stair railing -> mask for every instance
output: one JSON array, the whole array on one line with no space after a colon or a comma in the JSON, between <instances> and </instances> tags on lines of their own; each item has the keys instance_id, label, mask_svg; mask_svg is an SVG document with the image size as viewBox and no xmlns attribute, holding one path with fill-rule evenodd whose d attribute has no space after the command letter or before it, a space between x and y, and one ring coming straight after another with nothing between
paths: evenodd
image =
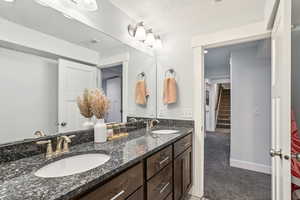
<instances>
[{"instance_id":1,"label":"stair railing","mask_svg":"<svg viewBox=\"0 0 300 200\"><path fill-rule=\"evenodd\" d=\"M221 102L221 98L223 91L222 86L220 86L218 92L218 96L217 103L215 109L215 119L216 123L215 124L215 128L217 125L217 123L219 112Z\"/></svg>"}]
</instances>

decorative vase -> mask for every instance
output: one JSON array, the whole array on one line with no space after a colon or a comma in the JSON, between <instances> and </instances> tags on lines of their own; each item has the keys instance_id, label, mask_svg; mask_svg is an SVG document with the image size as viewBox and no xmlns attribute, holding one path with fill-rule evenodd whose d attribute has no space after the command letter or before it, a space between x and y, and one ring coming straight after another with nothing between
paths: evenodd
<instances>
[{"instance_id":1,"label":"decorative vase","mask_svg":"<svg viewBox=\"0 0 300 200\"><path fill-rule=\"evenodd\" d=\"M107 141L107 130L105 122L104 124L104 119L97 119L97 120L94 126L94 142L97 143L102 143Z\"/></svg>"},{"instance_id":2,"label":"decorative vase","mask_svg":"<svg viewBox=\"0 0 300 200\"><path fill-rule=\"evenodd\" d=\"M92 118L87 118L87 122L86 120L83 124L83 126L85 129L89 129L94 127L94 121L93 123Z\"/></svg>"}]
</instances>

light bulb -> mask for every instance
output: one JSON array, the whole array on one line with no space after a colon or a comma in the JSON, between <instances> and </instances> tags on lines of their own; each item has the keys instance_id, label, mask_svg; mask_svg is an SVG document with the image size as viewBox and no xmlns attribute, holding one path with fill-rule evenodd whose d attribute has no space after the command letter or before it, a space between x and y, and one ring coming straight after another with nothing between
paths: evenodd
<instances>
[{"instance_id":1,"label":"light bulb","mask_svg":"<svg viewBox=\"0 0 300 200\"><path fill-rule=\"evenodd\" d=\"M162 47L162 41L160 37L161 36L156 36L155 39L154 47L157 49L163 48Z\"/></svg>"},{"instance_id":2,"label":"light bulb","mask_svg":"<svg viewBox=\"0 0 300 200\"><path fill-rule=\"evenodd\" d=\"M149 30L147 33L145 43L150 46L153 46L155 42L155 37L152 31L153 30Z\"/></svg>"},{"instance_id":3,"label":"light bulb","mask_svg":"<svg viewBox=\"0 0 300 200\"><path fill-rule=\"evenodd\" d=\"M6 2L14 2L16 0L3 0Z\"/></svg>"},{"instance_id":4,"label":"light bulb","mask_svg":"<svg viewBox=\"0 0 300 200\"><path fill-rule=\"evenodd\" d=\"M146 31L144 27L143 22L141 22L141 23L137 25L136 30L134 37L138 40L140 41L144 41L146 38Z\"/></svg>"}]
</instances>

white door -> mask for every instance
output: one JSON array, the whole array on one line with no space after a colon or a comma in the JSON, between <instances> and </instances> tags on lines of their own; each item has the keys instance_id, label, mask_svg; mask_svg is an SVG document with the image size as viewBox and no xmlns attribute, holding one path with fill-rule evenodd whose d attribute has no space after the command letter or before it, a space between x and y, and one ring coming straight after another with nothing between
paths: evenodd
<instances>
[{"instance_id":1,"label":"white door","mask_svg":"<svg viewBox=\"0 0 300 200\"><path fill-rule=\"evenodd\" d=\"M110 109L108 113L107 120L109 122L121 122L122 120L121 103L122 105L122 95L121 91L122 87L121 82L122 81L120 77L116 77L118 78L108 79L106 82L106 94L111 104Z\"/></svg>"},{"instance_id":2,"label":"white door","mask_svg":"<svg viewBox=\"0 0 300 200\"><path fill-rule=\"evenodd\" d=\"M290 154L291 150L290 145L291 140L290 135L291 113L291 0L281 0L279 5L272 32L272 148L271 152L272 158L272 200L291 200L291 175Z\"/></svg>"},{"instance_id":3,"label":"white door","mask_svg":"<svg viewBox=\"0 0 300 200\"><path fill-rule=\"evenodd\" d=\"M97 84L97 72L96 67L91 66L66 60L59 59L59 108L58 112L59 126L59 132L65 132L67 131L83 129L82 123L83 124L85 120L81 115L77 106L77 102L76 100L78 96L82 95L84 90L87 88L96 88Z\"/></svg>"}]
</instances>

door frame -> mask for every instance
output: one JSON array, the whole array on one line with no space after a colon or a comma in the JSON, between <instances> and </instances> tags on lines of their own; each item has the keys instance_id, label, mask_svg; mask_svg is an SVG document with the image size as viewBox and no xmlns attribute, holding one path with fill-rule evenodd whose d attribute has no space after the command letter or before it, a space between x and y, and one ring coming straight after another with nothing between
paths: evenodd
<instances>
[{"instance_id":1,"label":"door frame","mask_svg":"<svg viewBox=\"0 0 300 200\"><path fill-rule=\"evenodd\" d=\"M100 81L101 73L101 69L108 68L117 65L122 65L122 111L122 120L123 122L127 122L128 110L128 73L129 61L130 57L129 53L123 53L125 54L121 54L106 58L102 59L101 58L101 63L96 67L100 70L98 70L97 79L97 85L100 86L101 84L101 79Z\"/></svg>"},{"instance_id":2,"label":"door frame","mask_svg":"<svg viewBox=\"0 0 300 200\"><path fill-rule=\"evenodd\" d=\"M193 187L190 192L191 194L200 198L204 196L204 135L205 137L204 128L204 117L205 115L203 106L205 94L204 86L205 88L204 67L204 50L207 48L220 47L235 44L253 41L262 39L271 38L271 31L266 28L264 20L260 22L251 24L250 24L236 28L224 30L219 32L214 33L205 35L200 35L193 37L192 42L193 55L194 93L194 111L193 115L194 123L194 143L193 147L194 153L193 157L194 161L193 166L193 177L198 177L194 179Z\"/></svg>"}]
</instances>

